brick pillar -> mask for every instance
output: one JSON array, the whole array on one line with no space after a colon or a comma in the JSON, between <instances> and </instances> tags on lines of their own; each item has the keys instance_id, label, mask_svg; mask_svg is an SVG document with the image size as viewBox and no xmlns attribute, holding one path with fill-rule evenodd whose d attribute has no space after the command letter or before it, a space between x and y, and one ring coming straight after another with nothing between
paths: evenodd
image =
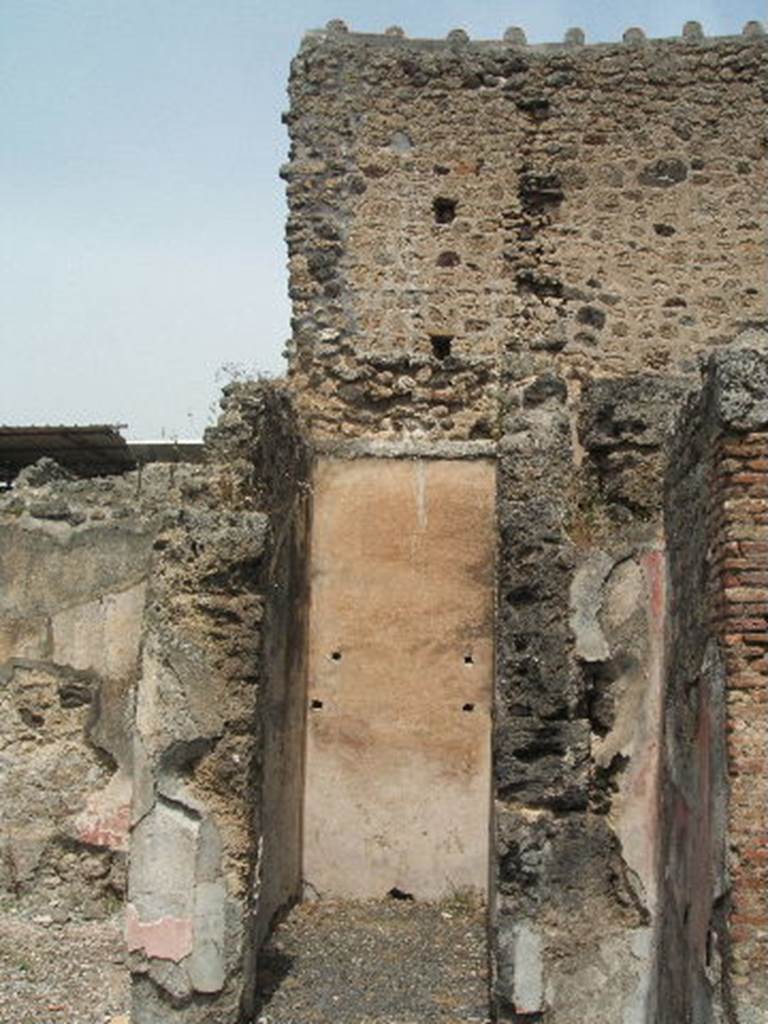
<instances>
[{"instance_id":1,"label":"brick pillar","mask_svg":"<svg viewBox=\"0 0 768 1024\"><path fill-rule=\"evenodd\" d=\"M766 966L768 962L768 639L768 431L722 435L715 447L715 528L713 534L714 628L720 639L726 662L727 741L730 794L728 821L728 865L731 887L729 918L731 996L740 1023L759 1019L754 1014L766 1004Z\"/></svg>"}]
</instances>

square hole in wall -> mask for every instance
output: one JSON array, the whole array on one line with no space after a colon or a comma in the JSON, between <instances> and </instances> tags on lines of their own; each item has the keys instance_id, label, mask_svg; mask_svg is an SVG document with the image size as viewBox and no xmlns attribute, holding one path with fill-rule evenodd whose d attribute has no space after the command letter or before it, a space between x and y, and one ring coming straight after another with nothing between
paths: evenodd
<instances>
[{"instance_id":1,"label":"square hole in wall","mask_svg":"<svg viewBox=\"0 0 768 1024\"><path fill-rule=\"evenodd\" d=\"M447 335L433 335L429 337L433 356L438 359L443 360L447 359L451 354L452 348L453 336Z\"/></svg>"},{"instance_id":2,"label":"square hole in wall","mask_svg":"<svg viewBox=\"0 0 768 1024\"><path fill-rule=\"evenodd\" d=\"M436 224L447 224L452 222L456 216L457 200L443 197L438 197L433 200L433 210Z\"/></svg>"}]
</instances>

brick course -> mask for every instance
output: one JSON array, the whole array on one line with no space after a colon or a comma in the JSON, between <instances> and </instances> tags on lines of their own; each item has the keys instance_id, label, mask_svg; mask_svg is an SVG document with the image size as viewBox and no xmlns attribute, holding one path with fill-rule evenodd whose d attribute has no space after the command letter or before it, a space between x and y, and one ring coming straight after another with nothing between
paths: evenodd
<instances>
[{"instance_id":1,"label":"brick course","mask_svg":"<svg viewBox=\"0 0 768 1024\"><path fill-rule=\"evenodd\" d=\"M768 733L768 660L765 653L768 642L768 544L762 537L768 510L768 433L764 432L725 435L716 442L713 454L712 552L710 584L712 591L712 627L724 647L726 672L727 744L730 791L728 822L728 869L731 882L729 924L731 985L736 1006L745 995L751 1004L759 1001L768 957L768 834L766 816L768 805L768 782L766 748Z\"/></svg>"}]
</instances>

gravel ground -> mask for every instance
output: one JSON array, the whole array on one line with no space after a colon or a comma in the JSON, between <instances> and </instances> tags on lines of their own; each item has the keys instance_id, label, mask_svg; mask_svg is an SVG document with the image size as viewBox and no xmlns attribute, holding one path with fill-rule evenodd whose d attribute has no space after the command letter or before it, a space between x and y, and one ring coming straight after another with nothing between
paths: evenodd
<instances>
[{"instance_id":1,"label":"gravel ground","mask_svg":"<svg viewBox=\"0 0 768 1024\"><path fill-rule=\"evenodd\" d=\"M259 983L261 994L257 1024L465 1024L488 1021L485 910L459 901L437 905L394 900L362 903L317 902L300 904L276 930L269 946L261 953Z\"/></svg>"},{"instance_id":2,"label":"gravel ground","mask_svg":"<svg viewBox=\"0 0 768 1024\"><path fill-rule=\"evenodd\" d=\"M121 914L108 920L58 924L42 914L37 920L12 913L0 913L0 1024L128 1024L129 980L122 949Z\"/></svg>"},{"instance_id":3,"label":"gravel ground","mask_svg":"<svg viewBox=\"0 0 768 1024\"><path fill-rule=\"evenodd\" d=\"M390 900L366 903L326 902L301 904L278 928L260 958L260 1008L256 1018L257 1024L488 1024L485 910L458 902L437 905ZM121 915L106 921L56 923L44 915L34 918L0 911L0 1024L129 1024L129 980L122 948Z\"/></svg>"}]
</instances>

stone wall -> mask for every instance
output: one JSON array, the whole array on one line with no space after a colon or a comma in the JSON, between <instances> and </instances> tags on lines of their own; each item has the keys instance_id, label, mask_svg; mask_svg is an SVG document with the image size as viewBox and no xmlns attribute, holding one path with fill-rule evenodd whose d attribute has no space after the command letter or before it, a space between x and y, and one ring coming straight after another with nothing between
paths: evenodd
<instances>
[{"instance_id":1,"label":"stone wall","mask_svg":"<svg viewBox=\"0 0 768 1024\"><path fill-rule=\"evenodd\" d=\"M721 594L716 612L719 638L723 649L728 690L726 701L727 760L730 788L728 819L728 870L732 887L728 919L730 947L730 988L732 1001L740 1022L755 1024L768 1014L768 992L762 972L768 957L768 765L766 737L768 733L768 500L768 416L764 397L768 390L768 361L763 357L761 374L753 378L750 364L741 380L759 403L749 429L729 432L722 439L718 456L719 496L723 507L717 537Z\"/></svg>"},{"instance_id":2,"label":"stone wall","mask_svg":"<svg viewBox=\"0 0 768 1024\"><path fill-rule=\"evenodd\" d=\"M226 393L221 419L206 439L217 460L227 467L237 466L242 477L243 497L267 516L266 544L258 579L265 599L261 649L261 675L257 707L258 793L252 804L258 850L252 913L256 919L254 944L257 948L278 914L301 895L302 814L307 693L306 664L308 597L308 523L310 511L311 456L295 414L291 394L283 385L235 385Z\"/></svg>"},{"instance_id":3,"label":"stone wall","mask_svg":"<svg viewBox=\"0 0 768 1024\"><path fill-rule=\"evenodd\" d=\"M666 576L663 482L678 411L700 387L699 366L710 351L765 344L764 214L766 37L752 24L741 37L707 40L693 23L679 39L649 41L632 29L621 43L584 47L581 32L571 31L562 45L528 47L517 29L498 42L472 42L459 30L440 41L354 34L337 21L306 38L291 75L288 235L294 320L289 377L313 439L396 437L449 454L450 445L485 438L497 442L499 563L494 750L495 856L492 863L491 934L495 1009L502 1020L650 1020L658 1011L655 967L671 923L659 891L674 828L666 811L660 819L662 718L685 719L677 689L665 697ZM709 648L707 794L687 779L686 799L721 809L723 760L717 648ZM673 614L672 672L691 671L701 653L697 601ZM683 840L699 864L687 866L682 890L719 873L716 830L708 817ZM673 588L691 585L686 575L709 543L703 530L674 526L671 535ZM686 999L698 999L693 933L679 934ZM696 517L704 463L686 455L677 462L690 466L685 515ZM684 746L667 753L666 780L688 771Z\"/></svg>"},{"instance_id":4,"label":"stone wall","mask_svg":"<svg viewBox=\"0 0 768 1024\"><path fill-rule=\"evenodd\" d=\"M133 1020L138 1024L161 1024L173 1009L176 1020L230 1023L253 1010L257 949L277 912L300 895L300 793L303 747L302 613L305 455L282 389L252 383L227 390L219 425L208 434L209 461L156 540L144 627L142 671L138 686L135 735L136 778L134 786L127 930L134 979Z\"/></svg>"},{"instance_id":5,"label":"stone wall","mask_svg":"<svg viewBox=\"0 0 768 1024\"><path fill-rule=\"evenodd\" d=\"M236 1016L247 978L243 967L250 939L248 914L255 856L252 820L257 772L256 689L259 679L259 624L263 609L258 572L266 538L266 517L236 504L228 488L228 474L203 476L157 538L149 590L136 709L134 744L135 775L133 799L127 935L134 977L133 1018L140 1024L164 1021L172 1006L183 1020L229 1021Z\"/></svg>"},{"instance_id":6,"label":"stone wall","mask_svg":"<svg viewBox=\"0 0 768 1024\"><path fill-rule=\"evenodd\" d=\"M304 639L308 457L285 388L252 382L227 389L218 426L209 432L205 465L148 466L143 472L96 480L74 480L48 460L28 469L0 501L0 698L3 707L0 895L18 910L58 921L113 914L126 898L126 936L133 982L133 1021L150 1024L169 1019L230 1023L253 1010L257 950L277 915L301 895L301 822L305 700Z\"/></svg>"},{"instance_id":7,"label":"stone wall","mask_svg":"<svg viewBox=\"0 0 768 1024\"><path fill-rule=\"evenodd\" d=\"M503 436L499 446L500 480L499 501L500 567L497 622L496 731L494 746L496 821L495 897L491 905L495 1009L499 1020L634 1022L649 1019L653 1000L654 928L659 913L657 856L658 742L663 686L663 636L665 609L664 544L659 522L663 445L686 386L678 381L651 381L644 375L593 381L571 405L564 379L546 373L507 394Z\"/></svg>"},{"instance_id":8,"label":"stone wall","mask_svg":"<svg viewBox=\"0 0 768 1024\"><path fill-rule=\"evenodd\" d=\"M764 703L766 634L763 550L768 444L764 431L766 345L722 351L709 360L699 387L688 378L655 378L645 374L590 380L569 406L565 381L549 373L507 393L499 472L500 589L497 625L496 732L494 743L496 822L495 901L491 904L495 1007L499 1020L610 1021L756 1021L764 1010L765 988L754 965L765 955L765 816Z\"/></svg>"},{"instance_id":9,"label":"stone wall","mask_svg":"<svg viewBox=\"0 0 768 1024\"><path fill-rule=\"evenodd\" d=\"M678 432L670 465L666 505L666 528L669 550L669 622L663 754L664 785L661 812L663 827L662 863L666 867L663 884L665 912L661 926L659 969L659 1013L661 1021L708 1020L722 1001L720 948L725 940L722 904L728 887L725 876L727 773L725 758L725 679L722 655L712 629L715 583L709 555L713 526L713 425L699 394L689 403L693 410Z\"/></svg>"},{"instance_id":10,"label":"stone wall","mask_svg":"<svg viewBox=\"0 0 768 1024\"><path fill-rule=\"evenodd\" d=\"M760 204L766 185L764 80L767 38L752 24L743 36L708 40L692 28L680 39L648 41L633 31L623 43L582 46L578 32L561 45L528 48L517 31L497 42L473 42L457 31L444 41L411 40L394 31L384 36L359 35L334 22L325 31L307 35L291 72L291 160L285 167L290 213L288 232L294 324L289 372L317 436L414 433L440 438L499 437L499 390L555 366L572 391L592 375L695 373L695 352L730 341L765 320L764 225Z\"/></svg>"},{"instance_id":11,"label":"stone wall","mask_svg":"<svg viewBox=\"0 0 768 1024\"><path fill-rule=\"evenodd\" d=\"M0 816L0 890L4 900L62 921L74 916L103 917L114 911L124 897L133 756L132 725L146 587L153 542L167 503L179 494L180 470L176 479L165 467L150 467L145 473L94 481L73 479L49 461L30 468L20 476L13 491L0 496L0 699L3 705Z\"/></svg>"}]
</instances>

